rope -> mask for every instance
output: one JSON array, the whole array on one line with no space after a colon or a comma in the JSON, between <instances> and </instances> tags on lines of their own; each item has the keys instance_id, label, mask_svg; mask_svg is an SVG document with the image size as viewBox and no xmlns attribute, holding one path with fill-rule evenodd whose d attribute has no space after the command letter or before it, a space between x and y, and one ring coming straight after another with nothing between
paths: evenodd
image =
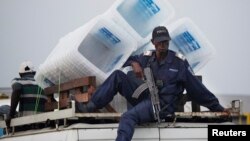
<instances>
[{"instance_id":1,"label":"rope","mask_svg":"<svg viewBox=\"0 0 250 141\"><path fill-rule=\"evenodd\" d=\"M37 112L40 100L42 91L42 89L39 85L38 87L36 101L35 110L35 114L37 114Z\"/></svg>"},{"instance_id":2,"label":"rope","mask_svg":"<svg viewBox=\"0 0 250 141\"><path fill-rule=\"evenodd\" d=\"M58 89L58 94L60 100L60 85L61 81L60 83L61 75L61 71L59 71L59 76ZM60 107L60 101L58 101L58 111Z\"/></svg>"}]
</instances>

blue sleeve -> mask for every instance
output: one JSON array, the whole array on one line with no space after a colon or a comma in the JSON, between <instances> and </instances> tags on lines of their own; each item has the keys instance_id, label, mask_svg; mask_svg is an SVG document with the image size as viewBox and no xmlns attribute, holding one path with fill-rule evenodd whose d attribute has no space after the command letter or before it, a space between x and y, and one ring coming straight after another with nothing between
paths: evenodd
<instances>
[{"instance_id":1,"label":"blue sleeve","mask_svg":"<svg viewBox=\"0 0 250 141\"><path fill-rule=\"evenodd\" d=\"M143 54L140 55L130 56L126 62L124 63L123 67L131 66L132 61L133 62L137 62L141 65L142 65L143 59Z\"/></svg>"},{"instance_id":2,"label":"blue sleeve","mask_svg":"<svg viewBox=\"0 0 250 141\"><path fill-rule=\"evenodd\" d=\"M216 112L214 111L220 112L218 111L223 111L224 109L220 104L218 100L215 95L208 90L196 76L195 77L187 61L185 63L185 69L184 73L185 77L184 85L191 99L192 100L201 105L206 107L210 110Z\"/></svg>"}]
</instances>

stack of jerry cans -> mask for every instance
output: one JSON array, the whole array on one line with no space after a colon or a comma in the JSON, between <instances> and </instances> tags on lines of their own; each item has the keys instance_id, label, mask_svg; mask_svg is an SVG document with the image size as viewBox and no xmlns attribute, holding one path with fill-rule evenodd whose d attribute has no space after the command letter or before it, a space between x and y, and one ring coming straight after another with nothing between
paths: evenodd
<instances>
[{"instance_id":1,"label":"stack of jerry cans","mask_svg":"<svg viewBox=\"0 0 250 141\"><path fill-rule=\"evenodd\" d=\"M166 23L174 17L174 10L167 0L118 0L103 14L96 17L81 27L61 38L57 45L47 58L43 64L41 64L35 77L39 84L44 88L56 84L62 83L80 77L93 75L96 76L97 86L101 84L114 70L121 68L124 63L131 54L150 40L152 30L155 26Z\"/></svg>"},{"instance_id":2,"label":"stack of jerry cans","mask_svg":"<svg viewBox=\"0 0 250 141\"><path fill-rule=\"evenodd\" d=\"M97 84L102 83L108 75L116 69L121 68L124 63L131 54L136 48L136 41L123 29L118 26L113 22L102 17L103 16L98 16L83 26L70 33L61 39L57 45L45 61L40 67L35 77L36 79L43 88L56 84L62 83L74 79L85 76L89 76L94 75L97 79Z\"/></svg>"}]
</instances>

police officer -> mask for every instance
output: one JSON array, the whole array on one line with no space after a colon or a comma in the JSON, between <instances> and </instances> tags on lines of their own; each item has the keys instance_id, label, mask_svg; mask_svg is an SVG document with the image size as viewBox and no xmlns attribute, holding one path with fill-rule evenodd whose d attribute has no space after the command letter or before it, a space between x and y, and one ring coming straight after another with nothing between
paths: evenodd
<instances>
[{"instance_id":1,"label":"police officer","mask_svg":"<svg viewBox=\"0 0 250 141\"><path fill-rule=\"evenodd\" d=\"M191 98L199 104L208 108L212 111L224 111L224 108L220 104L217 98L194 76L188 63L183 56L168 49L170 40L171 40L168 30L163 26L157 26L152 33L152 39L151 41L155 47L155 51L148 51L143 54L136 56L131 56L123 66L132 66L135 75L139 78L143 78L143 68L150 67L159 90L159 94L160 104L163 111L162 112L161 118L173 114L175 111L175 103L179 95L183 93L184 89L191 94ZM133 107L123 114L120 120L118 131L117 141L129 141L132 139L135 125L137 124L154 121L154 117L148 89L136 99L132 95L139 85L139 84L132 80L125 74L121 71L118 70L113 72L97 90L94 94L90 102L86 105L76 105L77 110L81 112L90 112L97 108L101 108L108 104L118 92L128 100Z\"/></svg>"},{"instance_id":2,"label":"police officer","mask_svg":"<svg viewBox=\"0 0 250 141\"><path fill-rule=\"evenodd\" d=\"M20 78L14 78L12 82L12 91L11 100L10 111L8 116L6 122L7 127L11 127L10 126L11 119L15 117L16 109L16 108L19 102L19 109L18 116L24 116L42 112L44 111L45 101L46 103L47 98L44 94L44 91L39 87L35 81L34 77L35 73L34 68L32 62L28 61L26 61L20 64L19 72Z\"/></svg>"}]
</instances>

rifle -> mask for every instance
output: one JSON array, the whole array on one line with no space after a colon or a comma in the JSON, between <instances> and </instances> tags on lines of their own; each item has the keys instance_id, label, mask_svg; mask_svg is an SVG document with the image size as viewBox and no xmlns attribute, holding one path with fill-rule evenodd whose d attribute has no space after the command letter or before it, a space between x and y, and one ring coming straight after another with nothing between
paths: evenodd
<instances>
[{"instance_id":1,"label":"rifle","mask_svg":"<svg viewBox=\"0 0 250 141\"><path fill-rule=\"evenodd\" d=\"M161 109L160 104L158 92L158 88L156 87L153 75L150 67L148 67L144 69L144 74L146 78L146 83L149 89L151 101L153 109L155 121L156 120L157 120L159 124L161 122L159 112L160 114Z\"/></svg>"}]
</instances>

